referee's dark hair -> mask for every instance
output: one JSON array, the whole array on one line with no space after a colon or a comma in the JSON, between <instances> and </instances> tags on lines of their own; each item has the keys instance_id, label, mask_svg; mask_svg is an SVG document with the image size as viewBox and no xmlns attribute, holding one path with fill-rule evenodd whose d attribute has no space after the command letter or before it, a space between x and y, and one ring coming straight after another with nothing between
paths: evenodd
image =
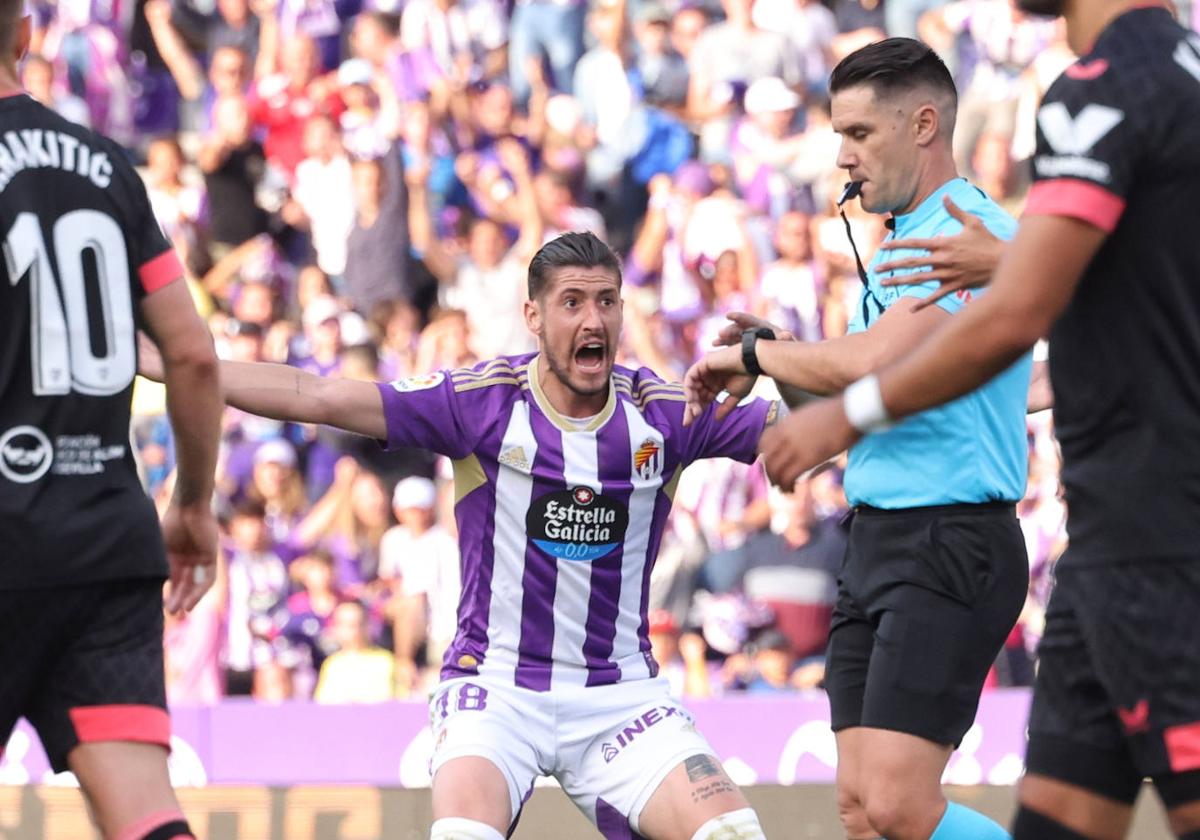
<instances>
[{"instance_id":1,"label":"referee's dark hair","mask_svg":"<svg viewBox=\"0 0 1200 840\"><path fill-rule=\"evenodd\" d=\"M602 267L611 270L620 286L622 277L620 260L607 244L590 232L568 232L559 236L542 246L531 260L528 271L528 295L530 300L536 300L547 290L554 269L566 267L580 267L585 268Z\"/></svg>"},{"instance_id":2,"label":"referee's dark hair","mask_svg":"<svg viewBox=\"0 0 1200 840\"><path fill-rule=\"evenodd\" d=\"M957 107L957 90L949 70L935 51L920 41L908 38L894 37L873 43L846 56L833 70L830 79L830 91L832 95L849 88L864 85L869 86L880 99L924 89L936 96L943 123L947 125L948 132L952 135Z\"/></svg>"}]
</instances>

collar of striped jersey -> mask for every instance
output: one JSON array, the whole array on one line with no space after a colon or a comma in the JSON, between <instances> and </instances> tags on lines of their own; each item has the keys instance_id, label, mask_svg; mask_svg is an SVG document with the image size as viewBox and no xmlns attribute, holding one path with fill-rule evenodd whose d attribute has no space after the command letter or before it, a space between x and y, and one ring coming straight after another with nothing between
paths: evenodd
<instances>
[{"instance_id":1,"label":"collar of striped jersey","mask_svg":"<svg viewBox=\"0 0 1200 840\"><path fill-rule=\"evenodd\" d=\"M594 432L603 426L613 415L616 405L616 396L611 374L609 381L609 393L604 407L591 423L582 429L572 423L563 415L553 407L540 386L541 368L541 355L539 354L530 361L528 375L531 393L537 406L558 429L565 432Z\"/></svg>"}]
</instances>

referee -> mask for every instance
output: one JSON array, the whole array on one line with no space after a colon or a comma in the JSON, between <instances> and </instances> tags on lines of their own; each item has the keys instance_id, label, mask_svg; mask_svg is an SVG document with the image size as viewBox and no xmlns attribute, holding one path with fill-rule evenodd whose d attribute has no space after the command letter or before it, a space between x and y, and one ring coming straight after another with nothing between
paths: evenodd
<instances>
[{"instance_id":1,"label":"referee","mask_svg":"<svg viewBox=\"0 0 1200 840\"><path fill-rule=\"evenodd\" d=\"M829 642L826 683L838 748L838 804L848 838L902 840L990 840L1008 835L985 816L945 800L939 783L950 754L973 722L984 679L1024 604L1028 579L1026 550L1013 507L1025 489L1027 456L1024 418L1032 362L1026 352L984 387L953 403L866 436L851 451L844 486L854 509ZM843 139L838 163L858 186L865 210L890 214L891 238L920 239L957 234L964 226L947 208L947 201L978 218L997 238L1010 239L1017 224L982 192L957 176L951 147L957 98L951 75L931 49L913 39L893 38L865 47L842 60L831 76L833 126ZM685 381L694 412L724 388L738 396L753 384L747 370L816 394L835 393L885 363L898 358L956 315L971 294L945 297L930 307L918 305L937 290L937 282L884 286L910 269L881 273L874 267L886 257L882 251L863 273L862 297L846 337L813 344L770 340L769 331L747 330L740 346L714 351L690 370Z\"/></svg>"},{"instance_id":2,"label":"referee","mask_svg":"<svg viewBox=\"0 0 1200 840\"><path fill-rule=\"evenodd\" d=\"M792 416L779 436L762 444L771 474L781 481L821 461L879 425L955 398L986 381L1048 332L1056 430L1061 444L1070 547L1057 566L1055 588L1048 606L1029 726L1029 746L1013 835L1020 840L1114 840L1125 836L1144 777L1153 779L1177 837L1200 840L1200 662L1195 631L1200 592L1200 283L1200 251L1195 240L1195 205L1200 179L1200 38L1175 21L1169 9L1128 0L1020 0L1027 11L1066 15L1068 43L1082 57L1050 87L1039 110L1035 178L1018 236L1003 256L990 292L899 363L852 385L841 400L817 403Z\"/></svg>"}]
</instances>

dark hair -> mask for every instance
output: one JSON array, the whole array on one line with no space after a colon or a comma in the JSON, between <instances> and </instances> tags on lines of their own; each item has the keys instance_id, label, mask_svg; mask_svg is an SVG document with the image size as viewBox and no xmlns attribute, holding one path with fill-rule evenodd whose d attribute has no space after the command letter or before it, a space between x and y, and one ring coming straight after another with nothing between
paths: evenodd
<instances>
[{"instance_id":1,"label":"dark hair","mask_svg":"<svg viewBox=\"0 0 1200 840\"><path fill-rule=\"evenodd\" d=\"M941 58L927 45L914 39L897 37L883 40L859 49L845 57L833 70L830 79L830 92L834 94L854 86L867 85L879 96L912 91L921 88L929 88L947 97L955 110L957 105L957 92L952 76Z\"/></svg>"},{"instance_id":2,"label":"dark hair","mask_svg":"<svg viewBox=\"0 0 1200 840\"><path fill-rule=\"evenodd\" d=\"M561 235L542 246L531 260L528 271L528 296L532 301L545 292L556 269L567 267L591 268L601 267L609 270L615 275L619 286L622 278L620 260L607 244L590 232L569 232Z\"/></svg>"},{"instance_id":3,"label":"dark hair","mask_svg":"<svg viewBox=\"0 0 1200 840\"><path fill-rule=\"evenodd\" d=\"M237 504L234 508L231 514L231 519L238 518L264 519L266 515L265 507L262 502L246 499Z\"/></svg>"},{"instance_id":4,"label":"dark hair","mask_svg":"<svg viewBox=\"0 0 1200 840\"><path fill-rule=\"evenodd\" d=\"M14 47L15 40L24 12L24 0L0 0L0 48L6 53Z\"/></svg>"}]
</instances>

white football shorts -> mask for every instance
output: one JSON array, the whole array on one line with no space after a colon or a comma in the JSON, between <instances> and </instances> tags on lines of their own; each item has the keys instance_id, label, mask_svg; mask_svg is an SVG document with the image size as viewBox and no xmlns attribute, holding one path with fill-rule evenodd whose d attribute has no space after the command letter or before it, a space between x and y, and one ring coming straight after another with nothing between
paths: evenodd
<instances>
[{"instance_id":1,"label":"white football shorts","mask_svg":"<svg viewBox=\"0 0 1200 840\"><path fill-rule=\"evenodd\" d=\"M478 677L461 677L441 683L429 704L435 745L431 765L432 776L450 759L468 756L484 757L497 766L507 781L514 822L538 775L554 776L574 803L607 836L616 836L618 821L637 831L640 812L669 771L693 755L716 755L709 744L696 730L692 716L669 695L669 683L662 677L594 687L568 686L541 693Z\"/></svg>"}]
</instances>

